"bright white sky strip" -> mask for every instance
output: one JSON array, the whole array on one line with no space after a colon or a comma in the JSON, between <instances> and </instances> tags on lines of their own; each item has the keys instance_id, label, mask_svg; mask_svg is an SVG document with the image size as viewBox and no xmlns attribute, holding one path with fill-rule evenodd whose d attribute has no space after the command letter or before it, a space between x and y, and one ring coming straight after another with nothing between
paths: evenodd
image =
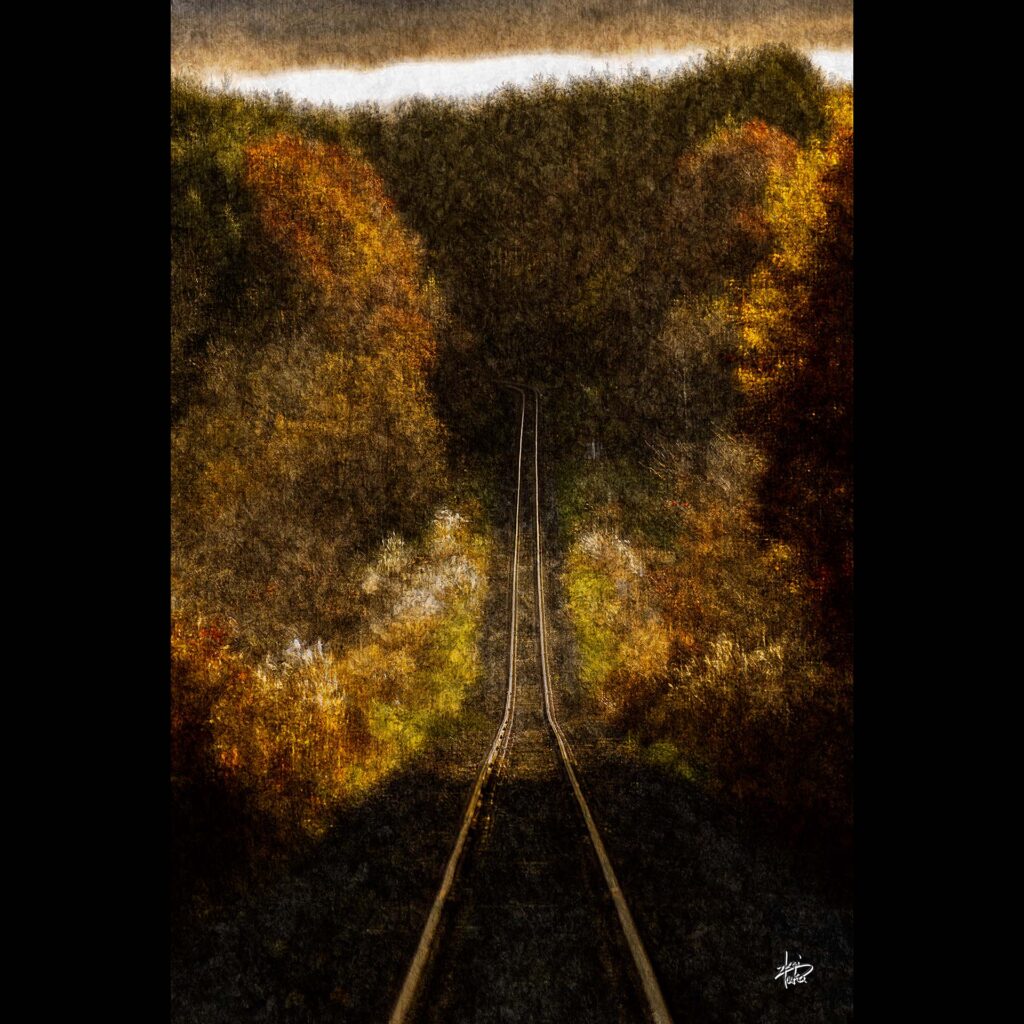
<instances>
[{"instance_id":1,"label":"bright white sky strip","mask_svg":"<svg viewBox=\"0 0 1024 1024\"><path fill-rule=\"evenodd\" d=\"M375 102L385 106L410 97L470 99L490 93L504 86L529 87L537 77L555 80L562 85L575 77L598 75L617 80L645 69L653 75L680 69L701 56L701 50L684 50L671 53L597 56L571 54L537 53L463 60L406 62L367 70L331 69L296 70L257 76L207 76L209 85L246 93L282 91L296 100L342 107ZM808 54L815 65L838 80L853 82L853 50L815 50Z\"/></svg>"}]
</instances>

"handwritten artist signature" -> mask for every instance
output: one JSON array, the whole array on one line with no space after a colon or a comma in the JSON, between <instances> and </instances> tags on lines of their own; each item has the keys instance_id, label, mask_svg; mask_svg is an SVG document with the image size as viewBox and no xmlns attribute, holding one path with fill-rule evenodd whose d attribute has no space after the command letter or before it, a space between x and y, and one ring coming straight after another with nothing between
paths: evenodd
<instances>
[{"instance_id":1,"label":"handwritten artist signature","mask_svg":"<svg viewBox=\"0 0 1024 1024\"><path fill-rule=\"evenodd\" d=\"M799 962L799 953L797 960L790 963L787 950L784 964L779 966L774 980L783 979L784 988L788 988L792 985L805 983L809 974L814 970L812 965Z\"/></svg>"}]
</instances>

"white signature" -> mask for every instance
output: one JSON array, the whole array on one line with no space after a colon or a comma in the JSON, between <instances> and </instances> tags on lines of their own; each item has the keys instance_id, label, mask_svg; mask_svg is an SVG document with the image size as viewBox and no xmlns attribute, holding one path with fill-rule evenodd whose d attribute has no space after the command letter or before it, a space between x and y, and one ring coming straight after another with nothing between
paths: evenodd
<instances>
[{"instance_id":1,"label":"white signature","mask_svg":"<svg viewBox=\"0 0 1024 1024\"><path fill-rule=\"evenodd\" d=\"M796 961L790 962L787 950L784 964L779 966L774 980L782 979L786 989L792 985L805 983L809 974L814 970L812 965L799 962L799 953Z\"/></svg>"}]
</instances>

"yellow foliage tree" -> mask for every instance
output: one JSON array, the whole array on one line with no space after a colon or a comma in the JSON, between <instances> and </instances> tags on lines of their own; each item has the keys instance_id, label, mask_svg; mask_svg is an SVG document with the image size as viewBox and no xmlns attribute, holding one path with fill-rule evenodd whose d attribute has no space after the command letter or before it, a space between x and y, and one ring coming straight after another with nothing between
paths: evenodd
<instances>
[{"instance_id":1,"label":"yellow foliage tree","mask_svg":"<svg viewBox=\"0 0 1024 1024\"><path fill-rule=\"evenodd\" d=\"M766 194L765 214L776 242L771 256L753 275L737 304L741 334L739 384L747 400L749 426L764 447L769 462L759 491L769 530L800 543L810 555L810 586L837 652L848 657L852 622L853 169L852 93L848 89L835 92L830 103L827 135L801 152L791 169L776 168Z\"/></svg>"}]
</instances>

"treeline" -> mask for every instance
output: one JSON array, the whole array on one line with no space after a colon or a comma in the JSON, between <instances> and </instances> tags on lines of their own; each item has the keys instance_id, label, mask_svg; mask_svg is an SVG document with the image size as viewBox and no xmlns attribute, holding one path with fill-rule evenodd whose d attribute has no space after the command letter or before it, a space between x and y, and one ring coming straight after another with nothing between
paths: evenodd
<instances>
[{"instance_id":1,"label":"treeline","mask_svg":"<svg viewBox=\"0 0 1024 1024\"><path fill-rule=\"evenodd\" d=\"M493 399L493 380L517 377L543 386L547 470L558 482L566 588L588 686L610 723L645 749L721 790L808 823L818 815L841 828L848 822L852 607L852 123L848 90L830 89L804 56L772 47L704 62L676 76L505 91L478 103L410 102L392 111L325 112L213 94L181 81L172 90L173 709L179 780L213 779L290 828L315 828L346 793L371 782L455 714L471 683L488 548L481 505L454 495L487 495L489 458L503 458L508 436L507 404Z\"/></svg>"},{"instance_id":2,"label":"treeline","mask_svg":"<svg viewBox=\"0 0 1024 1024\"><path fill-rule=\"evenodd\" d=\"M408 223L425 241L428 259L456 317L473 336L475 348L442 352L435 380L447 421L471 446L479 446L498 429L466 382L502 373L565 389L549 428L556 449L595 434L604 443L639 452L658 417L636 403L636 382L657 362L661 329L674 301L698 301L724 287L726 280L747 276L764 250L764 240L725 221L764 184L761 169L749 181L747 156L760 165L782 157L775 150L801 144L822 130L826 86L807 59L787 48L769 47L735 56L708 58L695 68L662 79L639 75L621 84L590 78L563 89L546 84L525 92L509 89L475 104L416 100L387 113L368 109L347 116L350 131L387 184ZM727 120L761 125L702 155L698 147Z\"/></svg>"},{"instance_id":3,"label":"treeline","mask_svg":"<svg viewBox=\"0 0 1024 1024\"><path fill-rule=\"evenodd\" d=\"M381 179L332 116L210 94L179 80L171 91L172 365L172 767L180 851L223 831L246 832L257 846L272 837L285 844L323 829L338 805L414 754L439 730L454 729L461 704L477 676L476 649L489 555L488 531L471 486L451 473L447 438L428 384L448 318L443 300L423 265L421 245L403 224Z\"/></svg>"},{"instance_id":4,"label":"treeline","mask_svg":"<svg viewBox=\"0 0 1024 1024\"><path fill-rule=\"evenodd\" d=\"M582 679L605 718L647 756L796 829L849 841L852 818L852 433L853 139L851 93L839 89L828 98L825 129L799 146L755 123L725 127L682 161L681 172L734 180L738 153L747 169L745 193L723 204L738 233L729 244L752 257L752 269L700 303L677 303L665 324L660 344L677 368L666 380L658 370L650 379L648 395L675 393L683 414L661 413L650 456L643 461L620 456L561 473L560 495L568 557L561 577L578 640ZM699 207L704 189L691 187L688 201Z\"/></svg>"}]
</instances>

